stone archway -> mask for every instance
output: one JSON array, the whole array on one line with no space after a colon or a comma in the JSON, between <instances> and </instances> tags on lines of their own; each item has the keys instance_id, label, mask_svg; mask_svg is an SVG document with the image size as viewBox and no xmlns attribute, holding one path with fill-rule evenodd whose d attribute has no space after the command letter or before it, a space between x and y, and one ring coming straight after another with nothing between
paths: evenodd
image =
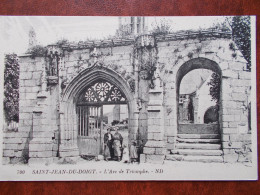
<instances>
[{"instance_id":1,"label":"stone archway","mask_svg":"<svg viewBox=\"0 0 260 195\"><path fill-rule=\"evenodd\" d=\"M176 78L175 82L176 92L176 103L175 107L176 111L176 127L177 127L175 132L176 138L175 142L171 151L174 154L169 159L200 162L198 161L209 162L223 162L223 154L221 142L221 135L220 131L219 124L200 124L193 121L193 123L179 123L178 116L179 101L180 91L180 86L182 78L188 73L193 70L198 69L207 69L212 71L218 74L221 79L222 71L219 65L215 62L211 60L204 58L195 58L187 61L179 66L176 72ZM197 90L193 93L197 94ZM220 119L222 116L220 113ZM221 90L220 93L221 96Z\"/></svg>"},{"instance_id":2,"label":"stone archway","mask_svg":"<svg viewBox=\"0 0 260 195\"><path fill-rule=\"evenodd\" d=\"M129 139L134 139L136 133L132 127L138 122L134 118L133 114L135 107L135 103L134 98L129 85L122 77L112 70L96 64L92 67L84 70L77 76L67 85L61 98L60 109L60 144L59 153L61 157L74 157L79 156L79 150L77 144L77 120L76 107L77 101L82 93L86 88L86 87L100 80L106 81L117 87L125 96L128 107L128 115Z\"/></svg>"},{"instance_id":3,"label":"stone archway","mask_svg":"<svg viewBox=\"0 0 260 195\"><path fill-rule=\"evenodd\" d=\"M176 77L176 110L177 134L180 130L180 125L178 120L179 108L179 101L180 95L179 90L180 92L180 87L181 81L185 75L193 70L198 69L207 69L212 71L218 74L220 77L221 79L222 72L220 66L215 62L209 59L203 58L195 58L188 61L181 65L177 72ZM220 93L221 94L221 90ZM219 96L221 97L221 95ZM190 133L192 133L191 131ZM221 106L220 107L221 109ZM220 117L221 119L221 116ZM188 130L187 131L188 133Z\"/></svg>"},{"instance_id":4,"label":"stone archway","mask_svg":"<svg viewBox=\"0 0 260 195\"><path fill-rule=\"evenodd\" d=\"M106 132L106 126L111 126L111 123L109 124L105 122L104 114L107 110L107 106L117 106L113 108L112 114L116 114L111 118L118 119L118 122L120 122L121 115L120 108L124 108L123 105L127 104L127 99L124 93L116 86L107 81L102 79L99 79L92 83L88 83L85 88L82 92L77 99L76 104L77 110L78 138L78 144L80 155L92 156L96 156L99 154L103 154L103 139ZM128 143L128 137L124 131L124 143ZM128 127L127 130L128 133Z\"/></svg>"}]
</instances>

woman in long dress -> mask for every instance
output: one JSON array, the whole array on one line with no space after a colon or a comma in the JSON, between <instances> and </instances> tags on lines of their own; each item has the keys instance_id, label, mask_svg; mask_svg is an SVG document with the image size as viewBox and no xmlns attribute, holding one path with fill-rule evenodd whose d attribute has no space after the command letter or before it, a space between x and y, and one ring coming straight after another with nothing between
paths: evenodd
<instances>
[{"instance_id":1,"label":"woman in long dress","mask_svg":"<svg viewBox=\"0 0 260 195\"><path fill-rule=\"evenodd\" d=\"M118 132L118 128L116 126L115 130L115 134L113 136L113 141L114 139L113 145L114 151L114 155L117 159L119 162L121 159L121 150L123 139L122 135Z\"/></svg>"},{"instance_id":2,"label":"woman in long dress","mask_svg":"<svg viewBox=\"0 0 260 195\"><path fill-rule=\"evenodd\" d=\"M122 161L124 163L129 163L130 162L129 155L129 151L128 147L124 144L123 146L123 150Z\"/></svg>"},{"instance_id":3,"label":"woman in long dress","mask_svg":"<svg viewBox=\"0 0 260 195\"><path fill-rule=\"evenodd\" d=\"M112 146L113 144L113 135L111 133L111 129L109 128L108 127L107 132L104 136L104 156L106 161L108 161L108 158L113 158L113 154L114 154Z\"/></svg>"},{"instance_id":4,"label":"woman in long dress","mask_svg":"<svg viewBox=\"0 0 260 195\"><path fill-rule=\"evenodd\" d=\"M131 163L136 162L137 162L138 156L137 152L136 143L135 141L132 141L130 148L130 155Z\"/></svg>"}]
</instances>

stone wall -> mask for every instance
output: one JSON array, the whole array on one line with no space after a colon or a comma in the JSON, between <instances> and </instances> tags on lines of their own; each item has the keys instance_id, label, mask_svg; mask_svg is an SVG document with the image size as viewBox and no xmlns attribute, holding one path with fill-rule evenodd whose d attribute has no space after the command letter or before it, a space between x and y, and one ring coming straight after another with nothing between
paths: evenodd
<instances>
[{"instance_id":1,"label":"stone wall","mask_svg":"<svg viewBox=\"0 0 260 195\"><path fill-rule=\"evenodd\" d=\"M129 139L141 141L145 144L142 162L162 162L167 149L175 150L178 128L177 115L178 107L179 87L181 79L190 71L197 68L205 68L219 73L222 78L220 115L220 126L225 162L233 162L238 158L238 153L251 144L251 135L248 129L248 106L251 80L250 73L245 71L246 63L238 49L234 50L230 49L230 44L234 44L231 39L229 33L215 33L211 32L202 37L200 32L194 35L189 34L160 36L155 37L146 35L138 37L137 39L104 41L97 43L87 43L83 45L66 45L61 48L57 46L49 46L48 50L58 54L58 75L48 75L49 60L45 57L37 57L33 59L29 56L20 57L20 118L18 132L5 132L4 137L4 159L7 164L24 158L26 162L30 158L30 162L43 160L52 161L54 157L78 156L77 139L77 123L75 109L76 99L84 87L99 79L108 80L121 87L127 98L129 111Z\"/></svg>"},{"instance_id":2,"label":"stone wall","mask_svg":"<svg viewBox=\"0 0 260 195\"><path fill-rule=\"evenodd\" d=\"M219 134L219 125L214 123L212 124L179 124L178 127L178 133L181 134Z\"/></svg>"},{"instance_id":3,"label":"stone wall","mask_svg":"<svg viewBox=\"0 0 260 195\"><path fill-rule=\"evenodd\" d=\"M165 128L167 136L167 149L174 149L178 126L176 113L177 107L178 89L179 85L178 76L178 72L182 66L191 67L187 70L183 69L185 73L182 77L189 71L193 70L195 68L204 68L216 71L222 76L221 100L220 119L220 126L222 137L222 145L224 153L224 162L233 162L237 160L237 151L242 149L246 143L250 145L251 141L250 131L248 131L247 120L248 122L247 111L250 94L250 72L245 71L246 67L246 62L238 49L234 50L230 49L230 44L234 44L232 40L228 38L221 38L215 39L210 38L202 40L186 40L158 42L158 63L162 68L161 73L165 89L164 104L166 108L165 121ZM204 59L208 59L216 63L209 64L208 66ZM186 62L191 62L190 64Z\"/></svg>"},{"instance_id":4,"label":"stone wall","mask_svg":"<svg viewBox=\"0 0 260 195\"><path fill-rule=\"evenodd\" d=\"M19 162L24 163L28 162L29 156L29 142L31 138L30 135L30 133L25 131L26 132L4 132L3 137L3 164L8 164L10 163L12 164L21 163Z\"/></svg>"},{"instance_id":5,"label":"stone wall","mask_svg":"<svg viewBox=\"0 0 260 195\"><path fill-rule=\"evenodd\" d=\"M73 78L77 76L79 72L91 66L96 62L95 59L104 62L104 66L109 68L113 70L122 76L127 80L131 78L133 74L133 66L132 62L133 50L132 46L118 46L116 47L98 48L96 51L96 57L94 57L93 52L93 47L89 49L78 50L68 51L65 52L64 62L64 69L60 71L62 71L64 76L63 80L66 80L68 84Z\"/></svg>"},{"instance_id":6,"label":"stone wall","mask_svg":"<svg viewBox=\"0 0 260 195\"><path fill-rule=\"evenodd\" d=\"M20 160L24 162L28 161L29 157L29 141L32 139L31 134L33 127L33 111L37 101L37 95L40 90L41 82L41 76L42 64L45 61L41 58L32 59L29 57L21 57L19 61L20 66L19 87L19 127L18 132L4 132L4 152L3 156L6 162L6 163L11 162L11 163L16 162Z\"/></svg>"}]
</instances>

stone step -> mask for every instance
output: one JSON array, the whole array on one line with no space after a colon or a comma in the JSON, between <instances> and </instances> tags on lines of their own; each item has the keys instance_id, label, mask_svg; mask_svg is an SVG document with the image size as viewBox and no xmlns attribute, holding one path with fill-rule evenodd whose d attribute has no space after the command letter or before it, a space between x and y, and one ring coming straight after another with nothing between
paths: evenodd
<instances>
[{"instance_id":1,"label":"stone step","mask_svg":"<svg viewBox=\"0 0 260 195\"><path fill-rule=\"evenodd\" d=\"M210 143L206 144L194 143L193 144L189 143L178 143L176 146L177 149L195 149L210 150L216 150L221 149L221 145L219 144L208 144Z\"/></svg>"},{"instance_id":2,"label":"stone step","mask_svg":"<svg viewBox=\"0 0 260 195\"><path fill-rule=\"evenodd\" d=\"M175 151L176 154L183 155L188 156L186 155L197 156L221 156L223 154L222 150L203 150L187 149L179 149Z\"/></svg>"},{"instance_id":3,"label":"stone step","mask_svg":"<svg viewBox=\"0 0 260 195\"><path fill-rule=\"evenodd\" d=\"M220 135L218 134L178 134L177 138L178 136L178 138L187 139L220 139Z\"/></svg>"},{"instance_id":4,"label":"stone step","mask_svg":"<svg viewBox=\"0 0 260 195\"><path fill-rule=\"evenodd\" d=\"M221 156L188 156L173 154L175 155L166 155L166 160L179 161L196 162L203 162L207 163L212 162L217 162L222 163L223 161L223 157Z\"/></svg>"},{"instance_id":5,"label":"stone step","mask_svg":"<svg viewBox=\"0 0 260 195\"><path fill-rule=\"evenodd\" d=\"M183 143L220 143L220 139L189 139L177 138L177 141Z\"/></svg>"}]
</instances>

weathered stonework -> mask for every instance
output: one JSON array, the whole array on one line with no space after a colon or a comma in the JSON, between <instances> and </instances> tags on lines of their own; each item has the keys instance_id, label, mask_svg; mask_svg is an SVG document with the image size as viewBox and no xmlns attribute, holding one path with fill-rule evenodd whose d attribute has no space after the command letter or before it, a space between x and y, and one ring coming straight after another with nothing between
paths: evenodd
<instances>
[{"instance_id":1,"label":"weathered stonework","mask_svg":"<svg viewBox=\"0 0 260 195\"><path fill-rule=\"evenodd\" d=\"M176 148L178 130L179 126L177 120L177 100L179 96L179 87L182 77L190 71L199 68L206 68L218 73L222 76L221 83L220 131L224 162L231 162L244 161L238 156L247 156L246 162L251 160L250 154L251 134L248 127L248 106L250 102L250 91L251 79L250 72L245 71L246 63L240 52L236 50L237 56L231 55L234 51L229 49L229 44L233 43L230 32L207 31L190 33L162 35L155 36L149 35L141 36L136 39L110 40L105 40L101 42L91 42L59 46L48 46L48 56L32 58L28 56L20 56L20 80L19 127L18 132L4 132L4 150L3 155L4 163L15 163L19 161L34 162L40 159L50 162L55 158L60 157L78 158L79 150L77 142L77 124L75 106L75 102L85 86L98 79L103 79L113 83L123 92L127 99L129 111L129 139L144 144L144 150L140 162L162 163L168 150L173 152Z\"/></svg>"}]
</instances>

